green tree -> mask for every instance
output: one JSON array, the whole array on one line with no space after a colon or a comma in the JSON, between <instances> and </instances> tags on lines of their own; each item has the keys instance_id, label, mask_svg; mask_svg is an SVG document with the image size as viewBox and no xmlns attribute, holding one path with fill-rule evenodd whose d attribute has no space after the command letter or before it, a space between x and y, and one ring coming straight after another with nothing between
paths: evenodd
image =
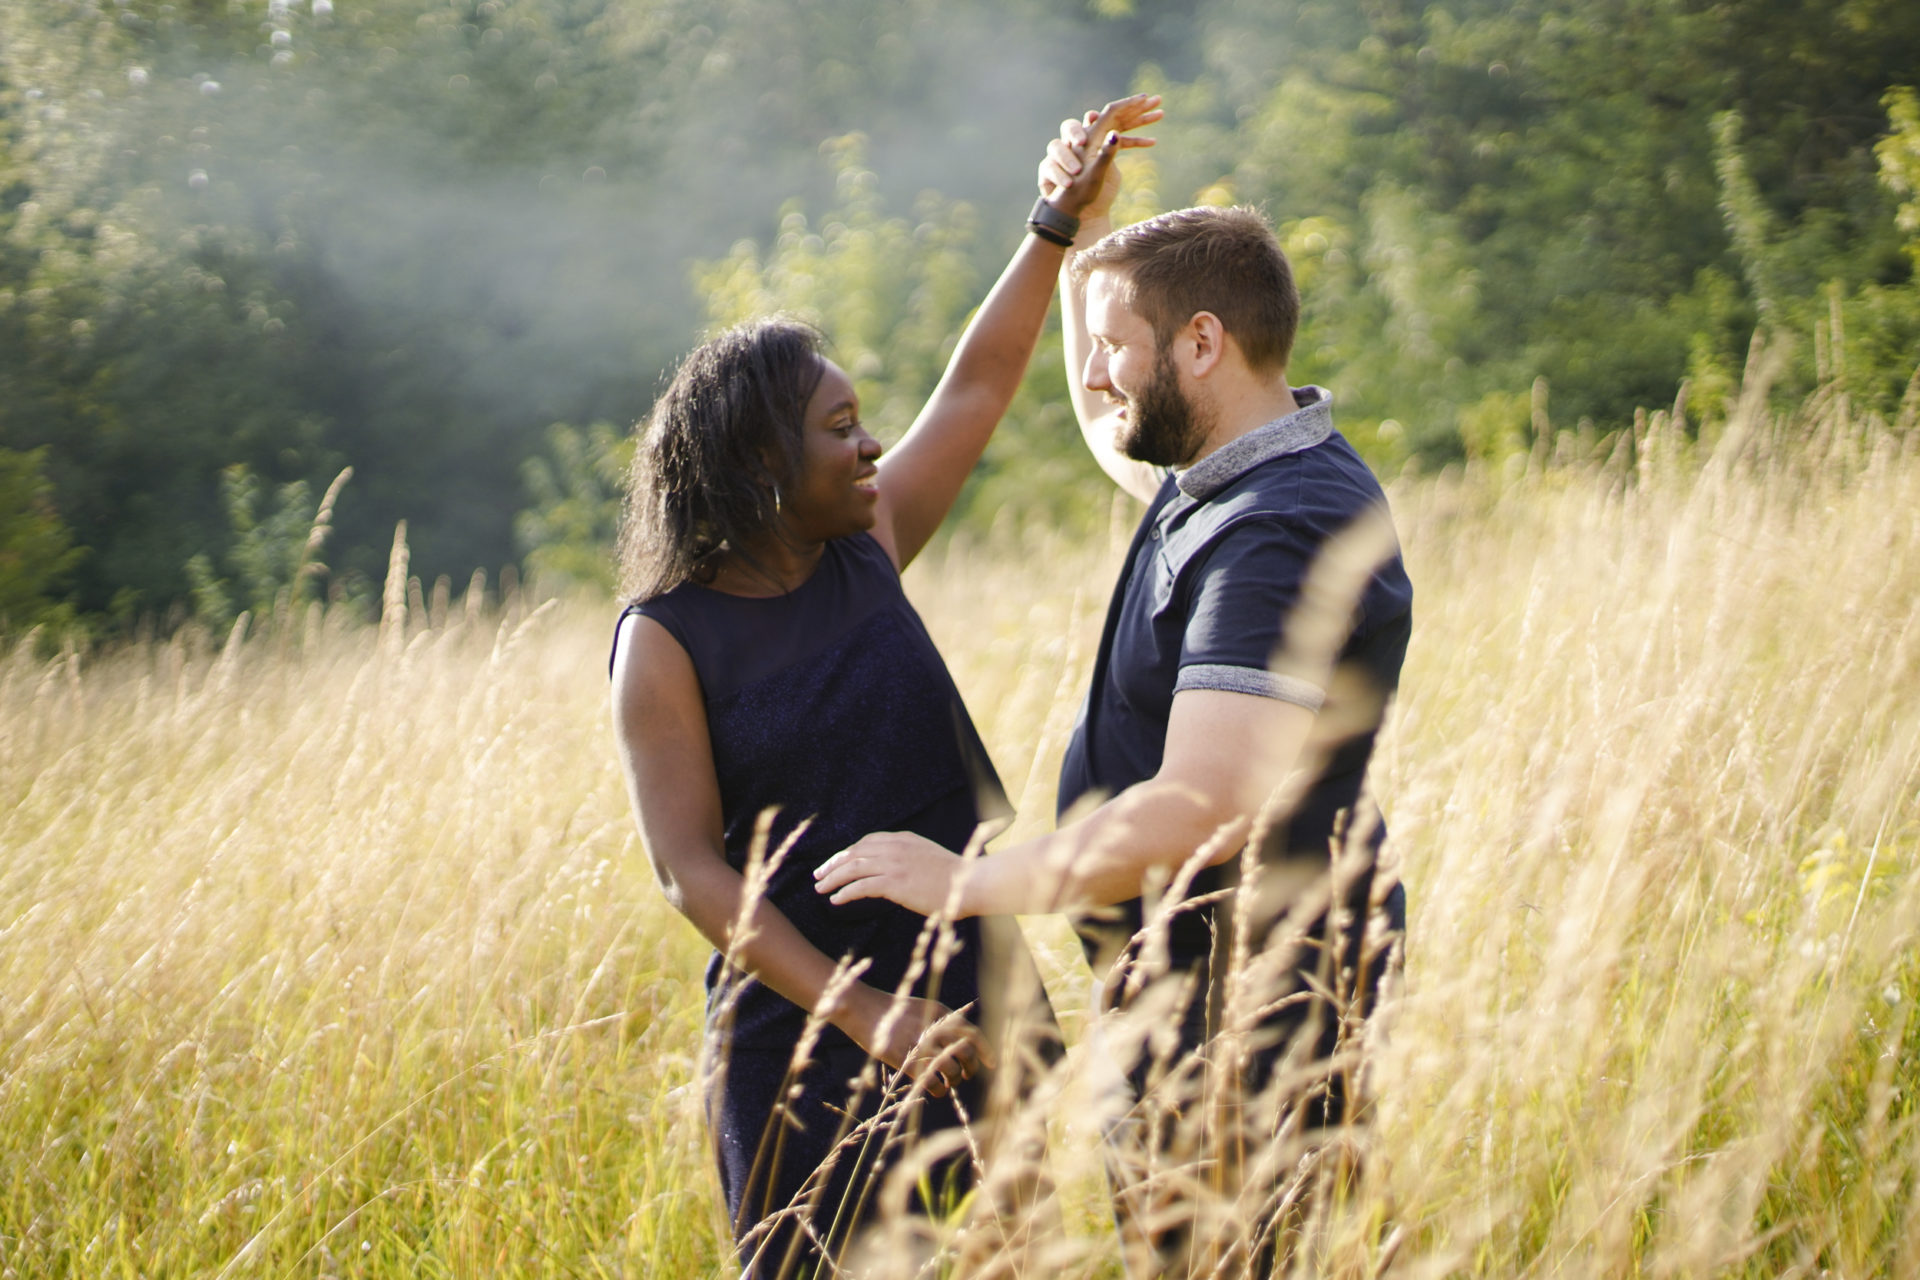
<instances>
[{"instance_id":1,"label":"green tree","mask_svg":"<svg viewBox=\"0 0 1920 1280\"><path fill-rule=\"evenodd\" d=\"M83 559L83 552L71 545L71 536L52 504L52 486L41 472L42 452L20 453L0 448L0 633L29 628L46 622L71 621L71 609L58 603L60 582Z\"/></svg>"},{"instance_id":2,"label":"green tree","mask_svg":"<svg viewBox=\"0 0 1920 1280\"><path fill-rule=\"evenodd\" d=\"M1875 146L1882 180L1894 192L1906 198L1899 208L1896 225L1909 236L1905 251L1920 267L1920 98L1911 86L1897 86L1889 90L1883 101L1891 126L1889 133Z\"/></svg>"},{"instance_id":3,"label":"green tree","mask_svg":"<svg viewBox=\"0 0 1920 1280\"><path fill-rule=\"evenodd\" d=\"M702 321L776 307L809 311L829 330L883 430L898 432L929 391L965 314L1012 245L1048 124L1133 80L1170 91L1170 116L1133 208L1235 198L1264 204L1280 226L1308 296L1294 376L1335 386L1344 427L1378 459L1454 457L1473 432L1509 447L1514 404L1530 405L1521 434L1669 402L1684 376L1695 420L1720 405L1763 318L1798 353L1780 395L1826 378L1867 410L1891 414L1911 380L1920 330L1910 186L1908 100L1888 94L1920 65L1920 10L1908 0L1753 0L1715 7L1689 0L1297 0L1112 0L1064 6L1038 0L451 0L25 0L0 5L0 448L38 455L60 519L86 554L51 588L83 615L162 617L194 588L183 566L204 554L211 582L251 601L220 476L237 464L258 480L263 508L289 483L315 494L351 459L362 476L338 509L333 581L381 581L394 522L406 518L422 576L496 566L522 553L515 526L546 423L631 422ZM978 522L1012 509L1072 514L1102 492L1077 447L1051 333L961 512Z\"/></svg>"},{"instance_id":4,"label":"green tree","mask_svg":"<svg viewBox=\"0 0 1920 1280\"><path fill-rule=\"evenodd\" d=\"M615 547L627 473L633 460L635 441L631 434L622 435L609 423L599 422L582 429L557 423L547 429L548 453L529 459L522 468L526 486L535 503L516 517L516 531L532 580L545 589L574 585L591 587L610 595L616 587Z\"/></svg>"},{"instance_id":5,"label":"green tree","mask_svg":"<svg viewBox=\"0 0 1920 1280\"><path fill-rule=\"evenodd\" d=\"M1683 375L1734 378L1765 300L1771 326L1802 340L1826 325L1837 286L1850 388L1866 407L1889 410L1912 371L1912 264L1900 254L1887 191L1877 183L1871 145L1886 126L1877 99L1920 59L1920 9L1886 0L1811 7L1789 0L1711 7L1670 0L1444 0L1436 4L1310 0L1280 9L1229 0L1214 7L1207 74L1175 88L1164 148L1177 191L1225 180L1236 196L1261 202L1306 251L1312 284L1297 365L1302 379L1332 382L1363 442L1388 417L1406 422L1401 448L1439 458L1456 449L1462 414L1491 393L1524 396L1537 374L1550 380L1555 417L1623 421L1636 406L1669 403ZM1781 394L1799 394L1817 374L1812 342L1801 341L1801 359Z\"/></svg>"},{"instance_id":6,"label":"green tree","mask_svg":"<svg viewBox=\"0 0 1920 1280\"><path fill-rule=\"evenodd\" d=\"M240 604L259 625L278 620L313 596L315 580L329 570L318 558L332 527L332 514L341 491L353 472L343 468L316 507L305 481L297 480L279 486L269 507L262 511L263 485L243 463L223 470L220 485L232 537L225 558L235 581L219 577L208 553L195 554L185 565L198 620L215 629L226 629L236 617L235 592Z\"/></svg>"},{"instance_id":7,"label":"green tree","mask_svg":"<svg viewBox=\"0 0 1920 1280\"><path fill-rule=\"evenodd\" d=\"M865 137L855 134L834 140L824 148L834 171L837 200L815 230L797 199L782 205L777 239L767 255L752 240L739 241L725 259L695 264L692 273L696 290L705 297L709 319L721 327L775 312L792 313L816 325L830 338L833 358L852 376L868 426L885 442L900 437L931 393L981 284L971 253L978 223L971 207L927 192L916 205L917 222L887 214L876 174L864 165Z\"/></svg>"},{"instance_id":8,"label":"green tree","mask_svg":"<svg viewBox=\"0 0 1920 1280\"><path fill-rule=\"evenodd\" d=\"M797 192L824 206L820 141L867 125L897 193L937 179L954 194L981 187L985 153L1002 197L1027 185L1028 162L1006 166L999 131L1017 121L1025 148L1059 111L1125 81L1143 40L1192 42L1166 2L1115 18L1032 0L568 0L119 0L0 4L0 448L42 448L62 518L91 553L66 582L83 613L160 614L193 590L183 567L198 553L224 566L233 547L219 476L239 463L269 489L301 480L313 494L350 459L362 475L338 513L337 575L379 582L394 521L408 518L419 572L460 574L515 557L514 513L526 503L521 464L541 450L543 424L638 418L657 370L690 342L701 312L683 268L748 234L767 241L776 209ZM972 271L1000 249L972 239Z\"/></svg>"}]
</instances>

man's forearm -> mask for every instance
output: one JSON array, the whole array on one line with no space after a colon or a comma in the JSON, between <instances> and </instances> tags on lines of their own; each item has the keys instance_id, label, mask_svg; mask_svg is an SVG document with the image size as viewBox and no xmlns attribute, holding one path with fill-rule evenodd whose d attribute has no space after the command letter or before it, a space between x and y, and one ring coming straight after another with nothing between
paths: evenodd
<instances>
[{"instance_id":1,"label":"man's forearm","mask_svg":"<svg viewBox=\"0 0 1920 1280\"><path fill-rule=\"evenodd\" d=\"M1074 824L982 858L968 868L960 899L960 915L1039 914L1096 907L1136 898L1154 884L1168 882L1200 849L1208 866L1232 856L1245 840L1247 819L1226 811L1193 790L1176 783L1152 780L1136 785Z\"/></svg>"}]
</instances>

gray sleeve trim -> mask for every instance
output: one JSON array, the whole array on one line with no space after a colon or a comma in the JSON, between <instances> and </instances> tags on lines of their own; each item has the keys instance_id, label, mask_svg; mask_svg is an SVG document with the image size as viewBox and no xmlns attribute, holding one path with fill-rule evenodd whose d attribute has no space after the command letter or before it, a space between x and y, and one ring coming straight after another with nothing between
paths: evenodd
<instances>
[{"instance_id":1,"label":"gray sleeve trim","mask_svg":"<svg viewBox=\"0 0 1920 1280\"><path fill-rule=\"evenodd\" d=\"M1175 693L1192 688L1248 694L1267 697L1301 706L1317 713L1325 701L1325 693L1308 681L1295 677L1276 674L1263 669L1220 664L1195 664L1181 668L1176 679Z\"/></svg>"}]
</instances>

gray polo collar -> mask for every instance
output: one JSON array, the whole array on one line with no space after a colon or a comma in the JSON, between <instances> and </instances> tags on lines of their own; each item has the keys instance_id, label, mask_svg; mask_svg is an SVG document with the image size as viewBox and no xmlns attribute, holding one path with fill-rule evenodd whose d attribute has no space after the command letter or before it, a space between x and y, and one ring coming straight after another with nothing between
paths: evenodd
<instances>
[{"instance_id":1,"label":"gray polo collar","mask_svg":"<svg viewBox=\"0 0 1920 1280\"><path fill-rule=\"evenodd\" d=\"M1292 389L1299 409L1269 422L1233 440L1182 471L1174 471L1175 484L1183 494L1196 501L1207 500L1254 467L1275 458L1312 448L1327 440L1333 431L1331 391L1317 385Z\"/></svg>"}]
</instances>

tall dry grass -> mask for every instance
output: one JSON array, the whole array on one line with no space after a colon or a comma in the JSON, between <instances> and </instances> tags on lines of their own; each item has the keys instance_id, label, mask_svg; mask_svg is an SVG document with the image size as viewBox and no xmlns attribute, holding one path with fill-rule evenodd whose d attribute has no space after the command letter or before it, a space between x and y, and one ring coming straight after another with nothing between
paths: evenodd
<instances>
[{"instance_id":1,"label":"tall dry grass","mask_svg":"<svg viewBox=\"0 0 1920 1280\"><path fill-rule=\"evenodd\" d=\"M1824 394L1795 416L1766 418L1756 397L1714 448L1674 441L1658 415L1612 452L1566 437L1561 453L1401 483L1391 495L1417 594L1415 644L1374 772L1412 904L1405 992L1369 1067L1377 1104L1357 1177L1314 1209L1297 1267L1349 1275L1920 1274L1920 1139L1913 1122L1920 911L1920 451ZM160 642L48 663L23 646L0 666L0 1276L725 1275L730 1251L694 1086L704 947L653 890L615 772L603 701L611 610L586 605L426 608L395 591L384 634L314 615L258 640ZM1046 823L1057 761L1090 661L1118 549L1035 538L952 547L908 576L1030 829ZM1087 972L1059 921L1028 921L1073 1048L1031 1111L1048 1128L1065 1210L1027 1274L1116 1275L1096 1129L1099 1058ZM1013 1262L955 1224L932 1234L977 1275Z\"/></svg>"},{"instance_id":2,"label":"tall dry grass","mask_svg":"<svg viewBox=\"0 0 1920 1280\"><path fill-rule=\"evenodd\" d=\"M23 1276L597 1274L650 1258L717 1259L719 1226L688 1092L697 1027L693 944L652 893L608 759L602 618L548 608L460 618L383 648L378 634L317 622L298 637L199 652L190 638L83 662L40 663L16 653L0 680L0 1133L0 1266Z\"/></svg>"}]
</instances>

